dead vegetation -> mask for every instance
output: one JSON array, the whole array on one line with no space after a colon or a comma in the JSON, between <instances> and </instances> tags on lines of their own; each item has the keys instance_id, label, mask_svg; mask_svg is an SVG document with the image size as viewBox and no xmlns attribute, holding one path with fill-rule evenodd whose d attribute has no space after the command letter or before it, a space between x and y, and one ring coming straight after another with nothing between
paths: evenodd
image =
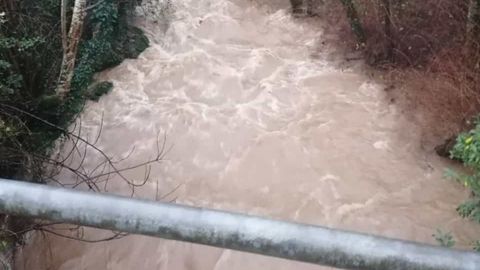
<instances>
[{"instance_id":1,"label":"dead vegetation","mask_svg":"<svg viewBox=\"0 0 480 270\"><path fill-rule=\"evenodd\" d=\"M422 128L424 146L430 149L470 126L474 117L480 112L480 78L479 74L480 9L479 0L401 0L397 1L387 0L317 0L314 6L314 13L330 24L327 31L334 32L340 43L350 50L358 50L363 53L367 63L375 70L380 70L385 80L388 99L395 100L406 114ZM361 29L358 30L350 11L351 5L355 7Z\"/></svg>"}]
</instances>

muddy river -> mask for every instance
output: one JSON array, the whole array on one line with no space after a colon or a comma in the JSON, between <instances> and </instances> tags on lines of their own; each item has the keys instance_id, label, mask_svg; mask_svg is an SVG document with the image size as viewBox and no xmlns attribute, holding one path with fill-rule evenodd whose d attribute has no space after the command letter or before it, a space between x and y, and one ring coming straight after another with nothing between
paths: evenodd
<instances>
[{"instance_id":1,"label":"muddy river","mask_svg":"<svg viewBox=\"0 0 480 270\"><path fill-rule=\"evenodd\" d=\"M168 23L138 20L151 40L151 46L137 59L125 61L117 67L99 74L100 78L114 82L114 90L96 103L90 103L81 117L84 136L95 137L103 120L102 131L97 146L113 157L123 157L136 148L121 165L135 164L156 155L158 133L166 134L168 151L163 161L152 167L149 182L135 190L135 196L193 205L253 214L431 243L435 242L432 236L436 228L454 231L460 246L467 246L480 229L457 215L454 208L466 197L461 185L443 179L443 171L449 164L420 148L419 130L403 117L396 106L386 101L384 87L377 81L366 76L361 63L341 65L333 57L321 24L315 19L291 17L288 0L183 0L174 2ZM119 240L90 244L47 235L33 235L17 259L17 269L93 269L125 270L130 269L212 270L229 269L326 269L317 266L191 244L140 236L129 236ZM128 194L130 190L124 182L114 177L108 182L107 191ZM94 168L101 159L93 153L84 163L86 170ZM109 234L100 230L85 230L85 237L98 238ZM126 173L133 178L143 178L144 168L139 168Z\"/></svg>"}]
</instances>

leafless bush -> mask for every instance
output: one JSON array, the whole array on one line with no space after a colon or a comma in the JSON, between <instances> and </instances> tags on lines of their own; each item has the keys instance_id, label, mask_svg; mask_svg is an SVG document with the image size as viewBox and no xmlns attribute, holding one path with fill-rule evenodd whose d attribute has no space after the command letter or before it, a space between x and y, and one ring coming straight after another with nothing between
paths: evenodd
<instances>
[{"instance_id":1,"label":"leafless bush","mask_svg":"<svg viewBox=\"0 0 480 270\"><path fill-rule=\"evenodd\" d=\"M112 179L123 182L130 190L130 196L134 195L136 189L146 184L149 180L152 166L162 161L169 150L167 146L167 134L158 134L155 152L153 157L132 165L123 165L135 151L134 146L125 157L116 158L103 151L97 144L101 135L103 124L103 117L95 138L91 140L82 134L82 122L78 119L72 127L68 130L53 124L30 113L9 105L1 104L0 109L3 114L16 115L21 114L59 131L64 135L57 141L56 152L37 153L24 151L22 167L26 173L31 175L38 182L55 184L68 188L82 187L93 192L107 192L107 185ZM13 218L8 215L1 215L4 222L0 222L3 226L0 232L2 239L13 239L16 244L23 244L22 236L28 231L38 231L90 243L107 241L124 237L126 233L112 232L111 236L99 239L89 239L84 237L83 227L74 225L47 222L38 220L34 221L21 218ZM143 169L144 173L142 179L134 179L128 176L127 171ZM85 162L93 156L100 157L98 164L85 166ZM60 180L58 176L67 171L70 181ZM156 200L163 200L167 195L160 195L157 188ZM22 152L21 144L17 151Z\"/></svg>"}]
</instances>

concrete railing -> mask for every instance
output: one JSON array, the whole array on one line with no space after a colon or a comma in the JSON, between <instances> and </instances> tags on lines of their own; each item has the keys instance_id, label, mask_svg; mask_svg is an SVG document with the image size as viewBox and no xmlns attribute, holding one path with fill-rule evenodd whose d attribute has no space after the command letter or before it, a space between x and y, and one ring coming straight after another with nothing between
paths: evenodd
<instances>
[{"instance_id":1,"label":"concrete railing","mask_svg":"<svg viewBox=\"0 0 480 270\"><path fill-rule=\"evenodd\" d=\"M0 179L0 212L16 215L69 223L164 238L260 254L345 269L368 270L431 270L435 269L454 270L480 270L480 255L477 253L444 248L440 247L323 227L276 220L235 213L163 203L89 192L85 192L15 181Z\"/></svg>"}]
</instances>

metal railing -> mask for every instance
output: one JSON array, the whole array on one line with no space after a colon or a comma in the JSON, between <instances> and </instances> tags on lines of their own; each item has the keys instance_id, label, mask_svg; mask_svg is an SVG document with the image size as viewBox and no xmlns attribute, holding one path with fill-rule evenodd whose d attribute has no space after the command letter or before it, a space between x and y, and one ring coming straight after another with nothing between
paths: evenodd
<instances>
[{"instance_id":1,"label":"metal railing","mask_svg":"<svg viewBox=\"0 0 480 270\"><path fill-rule=\"evenodd\" d=\"M43 185L0 179L0 212L15 215L30 217L120 231L194 243L254 253L345 269L368 270L431 270L435 269L450 270L480 270L480 257L478 253L450 249L417 243L323 227L276 220L247 215L145 200L59 188Z\"/></svg>"}]
</instances>

